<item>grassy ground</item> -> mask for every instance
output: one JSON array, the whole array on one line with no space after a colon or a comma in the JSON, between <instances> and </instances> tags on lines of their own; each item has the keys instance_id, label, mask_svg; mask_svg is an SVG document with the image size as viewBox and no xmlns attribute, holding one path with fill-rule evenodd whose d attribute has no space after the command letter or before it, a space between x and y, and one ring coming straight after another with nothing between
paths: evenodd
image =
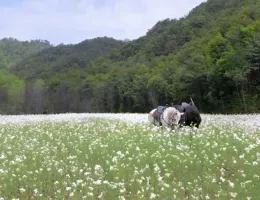
<instances>
[{"instance_id":1,"label":"grassy ground","mask_svg":"<svg viewBox=\"0 0 260 200\"><path fill-rule=\"evenodd\" d=\"M256 131L251 131L230 125L217 126L213 124L205 126L198 130L192 130L188 128L184 128L173 133L163 132L155 127L131 123L125 123L114 120L104 120L94 119L79 123L47 123L11 125L0 125L0 199L11 199L15 198L24 199L95 199L198 199L260 199L260 133Z\"/></svg>"}]
</instances>

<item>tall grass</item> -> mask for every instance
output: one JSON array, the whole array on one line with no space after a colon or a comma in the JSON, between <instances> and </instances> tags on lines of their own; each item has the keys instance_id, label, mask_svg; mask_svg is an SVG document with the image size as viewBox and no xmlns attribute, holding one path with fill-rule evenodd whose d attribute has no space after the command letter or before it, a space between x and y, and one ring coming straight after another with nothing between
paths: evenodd
<instances>
[{"instance_id":1,"label":"tall grass","mask_svg":"<svg viewBox=\"0 0 260 200\"><path fill-rule=\"evenodd\" d=\"M123 122L116 120L89 119L78 123L70 122L54 122L30 124L10 124L0 125L0 199L112 199L260 199L260 133L256 130L249 130L233 125L223 125L209 124L199 129L182 128L174 133L170 133L149 125Z\"/></svg>"}]
</instances>

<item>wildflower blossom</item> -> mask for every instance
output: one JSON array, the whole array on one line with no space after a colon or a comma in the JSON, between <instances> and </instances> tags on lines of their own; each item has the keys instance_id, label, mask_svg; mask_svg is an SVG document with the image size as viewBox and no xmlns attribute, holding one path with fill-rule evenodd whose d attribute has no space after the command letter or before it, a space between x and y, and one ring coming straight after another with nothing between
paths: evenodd
<instances>
[{"instance_id":1,"label":"wildflower blossom","mask_svg":"<svg viewBox=\"0 0 260 200\"><path fill-rule=\"evenodd\" d=\"M150 194L150 199L152 199L156 198L157 195L153 193Z\"/></svg>"},{"instance_id":2,"label":"wildflower blossom","mask_svg":"<svg viewBox=\"0 0 260 200\"><path fill-rule=\"evenodd\" d=\"M24 188L20 188L20 192L23 193L26 191Z\"/></svg>"},{"instance_id":3,"label":"wildflower blossom","mask_svg":"<svg viewBox=\"0 0 260 200\"><path fill-rule=\"evenodd\" d=\"M237 195L237 193L231 192L230 191L230 196L235 198Z\"/></svg>"}]
</instances>

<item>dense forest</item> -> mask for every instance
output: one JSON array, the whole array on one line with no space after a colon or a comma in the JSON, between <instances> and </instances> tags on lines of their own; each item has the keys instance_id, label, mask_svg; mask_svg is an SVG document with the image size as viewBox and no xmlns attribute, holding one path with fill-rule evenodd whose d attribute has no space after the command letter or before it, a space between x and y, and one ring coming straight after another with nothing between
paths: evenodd
<instances>
[{"instance_id":1,"label":"dense forest","mask_svg":"<svg viewBox=\"0 0 260 200\"><path fill-rule=\"evenodd\" d=\"M156 106L187 101L191 98L203 113L252 113L260 111L260 49L260 0L208 0L192 10L184 17L180 19L166 19L158 22L144 36L132 41L120 41L106 37L86 40L78 44L51 46L49 42L40 40L27 42L21 42L14 39L6 39L0 40L0 113L4 114L39 113L92 112L147 112Z\"/></svg>"}]
</instances>

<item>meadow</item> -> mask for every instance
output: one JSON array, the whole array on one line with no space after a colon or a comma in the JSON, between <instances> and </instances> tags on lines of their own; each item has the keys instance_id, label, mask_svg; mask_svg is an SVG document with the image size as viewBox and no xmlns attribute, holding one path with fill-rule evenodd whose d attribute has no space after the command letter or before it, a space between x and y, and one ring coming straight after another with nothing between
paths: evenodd
<instances>
[{"instance_id":1,"label":"meadow","mask_svg":"<svg viewBox=\"0 0 260 200\"><path fill-rule=\"evenodd\" d=\"M19 199L101 199L109 200L120 199L168 199L242 199L251 200L260 198L260 115L202 115L202 123L199 129L185 127L174 131L162 130L149 124L147 120L147 114L62 114L58 115L46 115L0 116L0 200Z\"/></svg>"}]
</instances>

